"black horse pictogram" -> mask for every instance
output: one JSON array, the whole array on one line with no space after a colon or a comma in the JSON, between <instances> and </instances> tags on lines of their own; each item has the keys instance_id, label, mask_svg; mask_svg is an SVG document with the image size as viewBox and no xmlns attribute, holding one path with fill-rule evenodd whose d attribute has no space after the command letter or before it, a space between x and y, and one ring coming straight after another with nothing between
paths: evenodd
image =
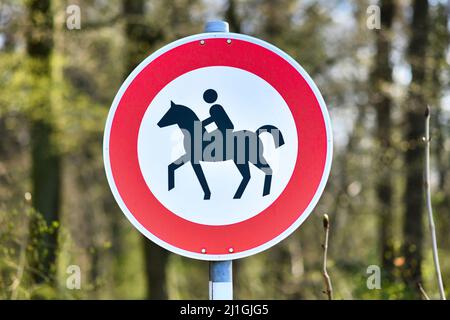
<instances>
[{"instance_id":1,"label":"black horse pictogram","mask_svg":"<svg viewBox=\"0 0 450 320\"><path fill-rule=\"evenodd\" d=\"M173 125L177 125L183 131L185 153L180 158L168 165L168 190L174 189L175 183L175 171L185 163L190 162L203 190L205 200L210 199L211 193L201 166L200 161L213 162L233 160L242 176L242 180L233 198L240 199L250 180L250 173L249 162L265 173L263 196L267 196L270 192L272 177L272 170L263 155L263 145L259 137L261 133L267 132L272 135L276 149L284 144L284 139L280 131L273 125L263 125L254 132L248 130L234 131L234 126L222 106L216 104L210 107L210 118L201 121L191 109L185 106L176 104L172 101L170 107L157 124L161 128ZM207 89L203 96L206 103L214 103L217 99L217 93L211 89ZM218 128L214 131L209 133L205 127L214 122ZM212 143L216 143L216 148L210 153L206 152ZM218 135L221 143L217 143Z\"/></svg>"}]
</instances>

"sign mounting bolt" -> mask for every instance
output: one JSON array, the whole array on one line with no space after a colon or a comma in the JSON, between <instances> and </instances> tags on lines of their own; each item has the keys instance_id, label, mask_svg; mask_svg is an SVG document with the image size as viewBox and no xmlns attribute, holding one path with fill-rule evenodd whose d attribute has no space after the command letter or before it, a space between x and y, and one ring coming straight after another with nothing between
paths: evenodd
<instances>
[{"instance_id":1,"label":"sign mounting bolt","mask_svg":"<svg viewBox=\"0 0 450 320\"><path fill-rule=\"evenodd\" d=\"M234 251L234 249L233 248L229 248L228 252L229 251L231 253L235 252Z\"/></svg>"},{"instance_id":2,"label":"sign mounting bolt","mask_svg":"<svg viewBox=\"0 0 450 320\"><path fill-rule=\"evenodd\" d=\"M204 45L205 43L204 39L203 41L202 39L200 42L201 45Z\"/></svg>"},{"instance_id":3,"label":"sign mounting bolt","mask_svg":"<svg viewBox=\"0 0 450 320\"><path fill-rule=\"evenodd\" d=\"M201 253L205 254L206 253L206 249L204 248L202 248L201 251Z\"/></svg>"},{"instance_id":4,"label":"sign mounting bolt","mask_svg":"<svg viewBox=\"0 0 450 320\"><path fill-rule=\"evenodd\" d=\"M231 42L231 39L227 39L227 43L230 44L231 44L232 40Z\"/></svg>"}]
</instances>

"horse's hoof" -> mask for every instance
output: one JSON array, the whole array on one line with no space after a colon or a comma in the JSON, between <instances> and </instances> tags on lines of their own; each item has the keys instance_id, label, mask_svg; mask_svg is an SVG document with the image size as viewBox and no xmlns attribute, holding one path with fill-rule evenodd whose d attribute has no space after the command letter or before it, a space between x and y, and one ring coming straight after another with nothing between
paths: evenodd
<instances>
[{"instance_id":1,"label":"horse's hoof","mask_svg":"<svg viewBox=\"0 0 450 320\"><path fill-rule=\"evenodd\" d=\"M204 200L209 200L211 196L211 194L205 194L204 196Z\"/></svg>"}]
</instances>

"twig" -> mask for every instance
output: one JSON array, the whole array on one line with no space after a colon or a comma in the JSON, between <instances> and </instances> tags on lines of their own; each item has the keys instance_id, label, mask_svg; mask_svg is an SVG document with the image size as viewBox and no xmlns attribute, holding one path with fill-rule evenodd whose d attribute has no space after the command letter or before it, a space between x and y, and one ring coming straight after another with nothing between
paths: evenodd
<instances>
[{"instance_id":1,"label":"twig","mask_svg":"<svg viewBox=\"0 0 450 320\"><path fill-rule=\"evenodd\" d=\"M417 284L420 291L422 295L424 300L430 300L430 298L424 289L421 283L419 281Z\"/></svg>"},{"instance_id":2,"label":"twig","mask_svg":"<svg viewBox=\"0 0 450 320\"><path fill-rule=\"evenodd\" d=\"M16 300L18 296L18 291L20 287L24 272L25 265L26 261L26 241L22 241L22 243L20 249L20 255L19 264L17 268L17 270L16 277L11 285L11 292L12 290L11 296L11 300Z\"/></svg>"},{"instance_id":3,"label":"twig","mask_svg":"<svg viewBox=\"0 0 450 320\"><path fill-rule=\"evenodd\" d=\"M425 174L426 203L427 207L429 224L429 228L431 235L432 245L433 257L435 268L436 275L438 282L439 292L441 300L446 300L443 282L440 267L437 244L436 234L431 201L430 173L430 108L428 105L425 112Z\"/></svg>"},{"instance_id":4,"label":"twig","mask_svg":"<svg viewBox=\"0 0 450 320\"><path fill-rule=\"evenodd\" d=\"M323 225L325 233L325 240L323 245L322 246L324 252L323 265L323 275L326 289L324 292L327 296L329 300L333 300L333 290L330 277L328 274L327 269L327 257L328 249L329 229L330 227L329 222L329 218L327 214L323 214Z\"/></svg>"}]
</instances>

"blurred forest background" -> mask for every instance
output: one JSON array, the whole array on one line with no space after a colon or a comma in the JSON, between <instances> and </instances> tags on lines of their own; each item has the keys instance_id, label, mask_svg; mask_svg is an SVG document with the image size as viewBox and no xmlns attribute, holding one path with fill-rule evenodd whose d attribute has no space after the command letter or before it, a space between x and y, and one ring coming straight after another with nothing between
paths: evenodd
<instances>
[{"instance_id":1,"label":"blurred forest background","mask_svg":"<svg viewBox=\"0 0 450 320\"><path fill-rule=\"evenodd\" d=\"M317 0L173 0L69 0L0 0L0 299L60 298L203 299L208 298L208 263L180 257L157 247L142 237L119 210L107 185L102 161L102 137L107 111L123 80L138 63L158 48L178 38L202 32L204 23L211 19L226 19L232 32L245 33L269 41L292 55L309 73L321 89L331 114L335 138L335 155L330 179L318 206L297 232L271 250L234 262L235 297L251 299L325 299L322 273L323 212L331 218L329 270L337 299L420 299L416 283L421 282L430 296L437 298L437 287L424 204L424 111L428 103L431 107L432 187L439 249L444 281L450 289L450 102L449 3L441 0ZM81 11L81 29L69 30L66 25L67 5L77 4ZM367 267L376 264L382 269L381 289L369 290L367 286ZM71 290L66 287L69 265L79 265L81 272L81 290ZM381 29L370 28L371 10L370 4L381 8Z\"/></svg>"}]
</instances>

